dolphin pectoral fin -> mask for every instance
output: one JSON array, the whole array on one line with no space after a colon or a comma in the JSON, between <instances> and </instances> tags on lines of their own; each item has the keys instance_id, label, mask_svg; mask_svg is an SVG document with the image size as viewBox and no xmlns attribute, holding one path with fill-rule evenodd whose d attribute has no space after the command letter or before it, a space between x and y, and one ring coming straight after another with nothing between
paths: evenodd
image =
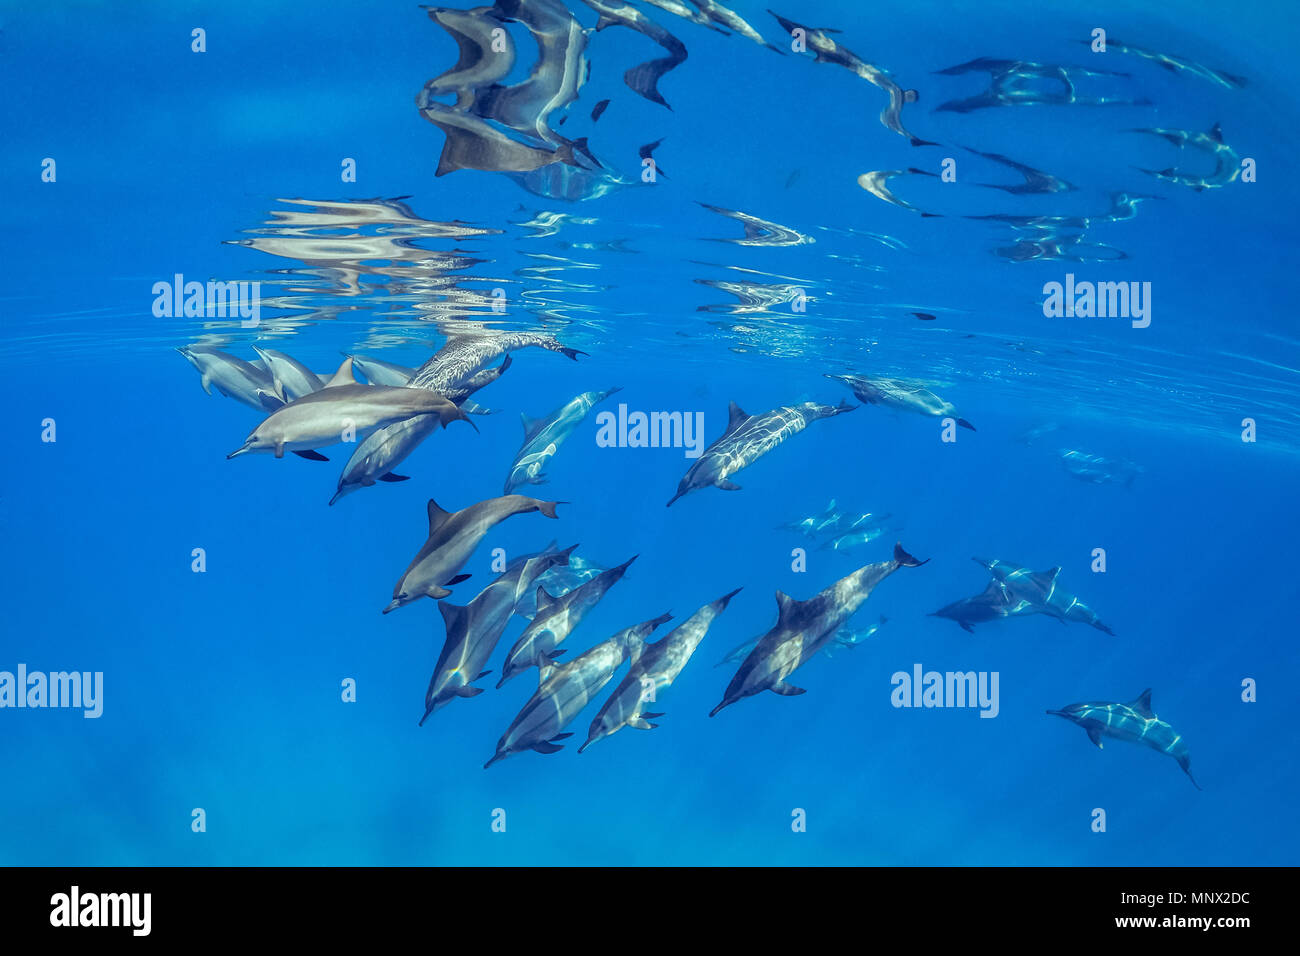
<instances>
[{"instance_id":1,"label":"dolphin pectoral fin","mask_svg":"<svg viewBox=\"0 0 1300 956\"><path fill-rule=\"evenodd\" d=\"M805 694L806 690L787 683L782 681L771 686L771 690L776 693L785 696L795 696Z\"/></svg>"},{"instance_id":2,"label":"dolphin pectoral fin","mask_svg":"<svg viewBox=\"0 0 1300 956\"><path fill-rule=\"evenodd\" d=\"M653 729L659 725L652 723L645 719L644 715L633 719L628 722L628 726L633 728L646 730Z\"/></svg>"},{"instance_id":3,"label":"dolphin pectoral fin","mask_svg":"<svg viewBox=\"0 0 1300 956\"><path fill-rule=\"evenodd\" d=\"M641 714L641 717L648 719L660 718L660 717L664 716L664 712L655 713L647 712Z\"/></svg>"},{"instance_id":4,"label":"dolphin pectoral fin","mask_svg":"<svg viewBox=\"0 0 1300 956\"><path fill-rule=\"evenodd\" d=\"M965 621L959 621L958 623L962 629L969 633L974 633L974 628L969 622Z\"/></svg>"},{"instance_id":5,"label":"dolphin pectoral fin","mask_svg":"<svg viewBox=\"0 0 1300 956\"><path fill-rule=\"evenodd\" d=\"M1100 730L1094 727L1089 727L1086 731L1091 742L1099 749L1104 749Z\"/></svg>"},{"instance_id":6,"label":"dolphin pectoral fin","mask_svg":"<svg viewBox=\"0 0 1300 956\"><path fill-rule=\"evenodd\" d=\"M448 587L458 584L470 578L472 575L468 573L463 574L458 574L444 584Z\"/></svg>"},{"instance_id":7,"label":"dolphin pectoral fin","mask_svg":"<svg viewBox=\"0 0 1300 956\"><path fill-rule=\"evenodd\" d=\"M962 427L966 428L973 431L976 431L975 427L968 421L963 418L957 418L957 424Z\"/></svg>"},{"instance_id":8,"label":"dolphin pectoral fin","mask_svg":"<svg viewBox=\"0 0 1300 956\"><path fill-rule=\"evenodd\" d=\"M285 448L283 443L280 443L275 446L274 455L275 459L282 459L284 455Z\"/></svg>"},{"instance_id":9,"label":"dolphin pectoral fin","mask_svg":"<svg viewBox=\"0 0 1300 956\"><path fill-rule=\"evenodd\" d=\"M725 490L741 490L742 487L726 479L721 479L716 483L716 487Z\"/></svg>"},{"instance_id":10,"label":"dolphin pectoral fin","mask_svg":"<svg viewBox=\"0 0 1300 956\"><path fill-rule=\"evenodd\" d=\"M540 742L531 749L542 754L553 754L563 749L563 745L557 745L546 742Z\"/></svg>"},{"instance_id":11,"label":"dolphin pectoral fin","mask_svg":"<svg viewBox=\"0 0 1300 956\"><path fill-rule=\"evenodd\" d=\"M313 450L295 450L292 453L306 460L328 462L328 458Z\"/></svg>"},{"instance_id":12,"label":"dolphin pectoral fin","mask_svg":"<svg viewBox=\"0 0 1300 956\"><path fill-rule=\"evenodd\" d=\"M458 697L470 698L482 693L484 688L480 688L468 686L463 686L456 691Z\"/></svg>"},{"instance_id":13,"label":"dolphin pectoral fin","mask_svg":"<svg viewBox=\"0 0 1300 956\"><path fill-rule=\"evenodd\" d=\"M206 394L212 395L211 380L208 374L205 373L201 375L201 384Z\"/></svg>"},{"instance_id":14,"label":"dolphin pectoral fin","mask_svg":"<svg viewBox=\"0 0 1300 956\"><path fill-rule=\"evenodd\" d=\"M379 481L388 482L399 482L409 480L409 476L401 476L390 472L377 478Z\"/></svg>"},{"instance_id":15,"label":"dolphin pectoral fin","mask_svg":"<svg viewBox=\"0 0 1300 956\"><path fill-rule=\"evenodd\" d=\"M444 587L433 585L427 589L425 593L430 597L436 599L440 599L448 596L452 593Z\"/></svg>"},{"instance_id":16,"label":"dolphin pectoral fin","mask_svg":"<svg viewBox=\"0 0 1300 956\"><path fill-rule=\"evenodd\" d=\"M558 740L566 739L573 736L573 732L566 732L558 734L551 738L551 742Z\"/></svg>"}]
</instances>

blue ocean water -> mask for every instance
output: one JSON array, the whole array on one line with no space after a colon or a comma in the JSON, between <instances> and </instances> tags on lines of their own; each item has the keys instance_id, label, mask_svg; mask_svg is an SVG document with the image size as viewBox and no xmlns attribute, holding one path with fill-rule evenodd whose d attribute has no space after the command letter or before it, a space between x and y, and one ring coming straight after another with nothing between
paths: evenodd
<instances>
[{"instance_id":1,"label":"blue ocean water","mask_svg":"<svg viewBox=\"0 0 1300 956\"><path fill-rule=\"evenodd\" d=\"M585 139L606 177L585 201L530 191L505 172L464 168L435 177L446 136L416 109L416 94L458 60L453 38L414 3L4 5L0 23L6 85L4 379L7 462L0 488L5 604L0 670L103 672L103 711L0 708L0 862L8 864L1296 864L1295 482L1300 471L1300 358L1293 314L1297 20L1294 5L1102 4L803 2L777 13L817 28L920 95L900 116L921 147L880 124L887 93L842 66L799 54L763 4L738 0L731 7L781 51L641 4L690 54L658 82L670 110L634 92L622 74L669 48L622 26L587 33L577 97L549 112L549 137ZM516 616L494 654L486 691L417 722L445 630L432 599L380 615L426 532L426 501L454 510L498 494L523 436L517 415L543 416L583 391L622 386L604 408L703 413L708 441L723 433L730 400L752 413L806 401L862 404L826 373L923 379L977 427L945 443L940 420L868 405L812 425L733 477L743 490L701 489L664 509L691 461L679 448L600 448L590 416L551 461L549 484L518 489L561 504L558 520L523 514L496 527L468 561L451 600L464 605L493 577L491 550L518 556L555 541L604 567L639 559L567 641L568 660L626 626L671 610L674 626L703 604L743 586L654 709L665 717L576 753L598 704L583 711L559 754L524 753L481 769L535 684L530 674L494 690L503 656L527 622ZM435 433L398 469L412 480L365 489L327 507L349 447L322 448L330 464L258 455L225 460L263 416L203 388L176 348L204 344L252 361L254 346L283 350L321 373L355 352L414 367L465 328L546 331L582 357L529 348L473 400L500 411ZM756 695L709 718L735 668L715 663L775 623L777 589L804 600L865 563L888 560L893 539L929 563L885 579L854 622L889 621L862 646L813 659L793 678L803 696ZM929 613L987 586L973 555L1052 568L1116 633L1034 615L962 628ZM1170 757L1121 741L1094 748L1083 731L1045 712L1079 700L1129 701L1150 687L1153 709L1186 739L1199 792ZM936 73L979 58L1073 67L1077 96L1114 95L1149 103L1000 105L964 113L934 108L988 88L989 72ZM1044 285L1077 279L1150 283L1151 322L1043 315ZM261 282L261 322L154 314L154 285L184 279ZM894 708L892 674L924 670L998 673L997 718L966 708ZM777 526L823 511L832 498L847 512L890 513L890 533L853 551L831 551ZM1134 129L1209 131L1217 122L1234 157L1253 159L1258 177L1195 188L1141 170L1209 177L1217 157ZM1240 89L1087 42L1098 26L1116 40L1246 78ZM1068 448L1142 466L1133 481L1082 482L1059 459ZM1010 157L1076 186L1054 194L1008 194L1020 174L970 150ZM518 19L502 18L519 60L500 86L522 85L544 54ZM906 169L888 187L927 215L882 201L857 185L864 172ZM1141 196L1134 218L1107 217L1115 195ZM640 147L655 142L656 181L643 183ZM561 19L562 4L538 2L515 12ZM701 203L784 227L754 229ZM585 30L598 14L574 0L567 7ZM1062 217L1010 224L984 216Z\"/></svg>"}]
</instances>

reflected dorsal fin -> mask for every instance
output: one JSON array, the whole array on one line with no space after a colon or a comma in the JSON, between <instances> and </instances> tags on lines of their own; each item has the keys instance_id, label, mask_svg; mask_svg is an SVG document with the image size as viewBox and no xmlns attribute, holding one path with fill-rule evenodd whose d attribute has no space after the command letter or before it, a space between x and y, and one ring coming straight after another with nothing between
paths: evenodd
<instances>
[{"instance_id":1,"label":"reflected dorsal fin","mask_svg":"<svg viewBox=\"0 0 1300 956\"><path fill-rule=\"evenodd\" d=\"M429 499L427 506L427 511L429 523L429 534L433 535L436 530L451 517L451 513L446 511L439 506L434 499Z\"/></svg>"},{"instance_id":2,"label":"reflected dorsal fin","mask_svg":"<svg viewBox=\"0 0 1300 956\"><path fill-rule=\"evenodd\" d=\"M359 384L356 379L353 373L353 359L350 355L342 363L334 374L323 387L327 388L339 386Z\"/></svg>"},{"instance_id":3,"label":"reflected dorsal fin","mask_svg":"<svg viewBox=\"0 0 1300 956\"><path fill-rule=\"evenodd\" d=\"M1152 689L1148 688L1141 693L1138 698L1133 701L1132 705L1135 710L1148 715L1153 715L1150 699Z\"/></svg>"}]
</instances>

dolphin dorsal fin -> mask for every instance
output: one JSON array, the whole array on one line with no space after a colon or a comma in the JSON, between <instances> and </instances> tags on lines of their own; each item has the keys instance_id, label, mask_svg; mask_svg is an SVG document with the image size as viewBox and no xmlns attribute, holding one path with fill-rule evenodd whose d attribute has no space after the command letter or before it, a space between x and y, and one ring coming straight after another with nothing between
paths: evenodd
<instances>
[{"instance_id":1,"label":"dolphin dorsal fin","mask_svg":"<svg viewBox=\"0 0 1300 956\"><path fill-rule=\"evenodd\" d=\"M734 401L730 401L728 411L729 419L727 428L729 432L750 416Z\"/></svg>"},{"instance_id":2,"label":"dolphin dorsal fin","mask_svg":"<svg viewBox=\"0 0 1300 956\"><path fill-rule=\"evenodd\" d=\"M429 534L431 535L446 521L450 518L451 514L440 507L435 500L429 499L427 506L427 511L429 523Z\"/></svg>"},{"instance_id":3,"label":"dolphin dorsal fin","mask_svg":"<svg viewBox=\"0 0 1300 956\"><path fill-rule=\"evenodd\" d=\"M1153 715L1150 699L1151 693L1151 689L1147 688L1133 702L1134 709L1142 713L1149 715Z\"/></svg>"},{"instance_id":4,"label":"dolphin dorsal fin","mask_svg":"<svg viewBox=\"0 0 1300 956\"><path fill-rule=\"evenodd\" d=\"M548 593L544 586L539 585L536 594L537 616L539 617L553 605L558 600Z\"/></svg>"},{"instance_id":5,"label":"dolphin dorsal fin","mask_svg":"<svg viewBox=\"0 0 1300 956\"><path fill-rule=\"evenodd\" d=\"M1054 584L1062 568L1058 566L1051 569L1033 574L1032 578L1045 585L1050 585Z\"/></svg>"},{"instance_id":6,"label":"dolphin dorsal fin","mask_svg":"<svg viewBox=\"0 0 1300 956\"><path fill-rule=\"evenodd\" d=\"M778 605L778 621L783 620L793 605L797 602L782 590L777 590L775 595Z\"/></svg>"},{"instance_id":7,"label":"dolphin dorsal fin","mask_svg":"<svg viewBox=\"0 0 1300 956\"><path fill-rule=\"evenodd\" d=\"M451 604L445 601L438 601L438 607L444 620L446 632L450 635L458 631L468 616L468 608L464 606Z\"/></svg>"},{"instance_id":8,"label":"dolphin dorsal fin","mask_svg":"<svg viewBox=\"0 0 1300 956\"><path fill-rule=\"evenodd\" d=\"M353 372L353 358L349 355L341 364L335 373L323 387L328 388L332 387L359 384L356 379Z\"/></svg>"}]
</instances>

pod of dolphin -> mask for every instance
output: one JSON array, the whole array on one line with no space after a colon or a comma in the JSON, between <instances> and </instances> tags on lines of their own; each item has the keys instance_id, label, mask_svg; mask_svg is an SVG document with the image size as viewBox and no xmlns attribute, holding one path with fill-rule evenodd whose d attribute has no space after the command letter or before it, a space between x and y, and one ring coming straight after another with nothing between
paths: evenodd
<instances>
[{"instance_id":1,"label":"pod of dolphin","mask_svg":"<svg viewBox=\"0 0 1300 956\"><path fill-rule=\"evenodd\" d=\"M535 513L557 520L559 503L514 493L514 488L546 482L544 468L593 407L619 388L582 393L540 420L523 417L524 442L506 474L505 493L451 512L428 500L426 539L397 581L384 615L427 597L437 600L446 636L425 695L421 724L454 699L476 697L496 647L516 613L529 621L504 657L497 688L536 667L538 687L500 739L486 766L526 750L549 755L563 749L569 726L627 664L628 670L593 718L580 751L626 727L652 730L663 713L646 707L676 680L738 588L704 605L656 642L649 638L673 616L668 612L630 626L563 663L564 643L637 559L635 555L613 568L600 568L575 556L577 545L514 557L499 575L463 606L448 602L452 589L471 577L462 570L492 528L511 517ZM333 375L317 375L283 352L259 348L252 363L208 346L179 349L201 374L201 384L267 414L229 458L260 452L326 461L319 449L342 443L357 443L331 500L381 481L406 480L390 471L441 425L471 420L465 409L470 396L509 368L512 351L535 346L576 359L580 353L541 333L479 331L454 335L418 370L359 356L348 356ZM926 565L896 543L891 560L866 564L803 601L777 591L778 618L768 632L731 650L720 663L738 666L711 715L762 691L793 697L806 692L788 679L810 659L835 647L856 647L886 622L855 632L846 625L879 584L898 570ZM726 427L690 467L668 504L705 487L739 491L731 477L814 423L857 409L806 402L750 416L732 401ZM935 611L971 632L975 623L1041 613L1113 633L1084 602L1059 584L1060 567L1039 573L1004 561L976 559L992 576L985 591ZM1099 747L1102 737L1135 741L1172 755L1191 777L1183 739L1150 711L1149 691L1133 703L1080 703L1052 712L1081 725ZM864 403L931 417L950 417L972 431L974 427L926 383L860 375L829 375ZM842 514L833 500L825 511L781 526L842 551L881 536L888 515ZM358 368L370 383L355 379Z\"/></svg>"},{"instance_id":2,"label":"pod of dolphin","mask_svg":"<svg viewBox=\"0 0 1300 956\"><path fill-rule=\"evenodd\" d=\"M426 692L420 724L457 697L477 697L494 652L515 614L529 621L504 658L496 688L536 667L538 687L501 737L487 765L527 750L549 755L562 749L570 726L627 664L627 671L600 707L578 752L624 728L652 729L662 713L645 709L676 680L738 588L702 606L657 641L651 635L673 617L667 613L636 622L562 663L566 640L637 559L604 569L553 542L540 552L515 557L496 578L462 606L445 600L470 576L462 570L485 537L503 520L534 513L556 520L561 503L517 493L517 489L547 482L546 468L593 408L620 389L615 387L579 394L540 420L523 416L523 444L505 472L503 494L451 512L429 499L426 538L395 585L384 615L427 597L437 600L446 636ZM688 59L687 44L626 0L579 0L598 16L595 28L584 29L561 0L499 0L467 11L426 6L427 16L455 40L459 59L420 91L416 108L446 136L435 175L470 169L499 172L536 195L580 201L639 184L596 157L588 139L558 133L591 70L586 54L593 37L614 26L642 34L665 53L625 71L623 84L650 103L672 109L660 83ZM227 458L259 453L329 461L319 450L340 443L354 444L329 505L364 488L408 479L395 471L438 428L493 413L470 398L509 370L515 351L536 346L575 359L581 354L543 333L482 330L450 333L441 349L418 369L349 354L335 372L316 373L282 352L258 347L252 361L197 344L179 350L200 374L202 384L267 416ZM896 542L891 559L864 565L802 602L777 591L778 617L768 632L733 649L719 663L738 667L709 716L764 690L788 697L805 693L788 679L815 655L865 642L886 622L853 631L848 622L885 577L924 564ZM935 111L966 113L989 108L1050 104L1080 106L1148 105L1148 99L1107 88L1130 78L1122 71L983 57L936 72L942 76L988 75L988 89L941 103ZM733 476L812 424L859 408L808 401L751 415L731 401L725 429L688 468L667 505L706 487L739 491ZM1060 584L1060 567L1038 572L1001 560L974 559L991 575L983 591L932 612L972 632L976 624L1039 613L1114 633L1090 607ZM1123 258L1124 252L1082 241L1094 224L1132 220L1139 202L1159 197L1116 191L1109 195L1109 211L1088 216L990 214L969 217L1011 228L1017 241L996 253L1012 261ZM885 94L879 123L915 147L939 146L910 132L901 113L920 96L840 43L834 29L809 27L769 11L799 52L848 71ZM1132 702L1085 702L1046 712L1079 724L1098 748L1104 737L1137 742L1172 756L1191 779L1187 748L1180 735L1151 711L1149 689ZM1213 171L1193 176L1178 166L1140 170L1153 179L1201 192L1236 180L1240 160L1216 123L1207 133L1150 126L1129 130L1213 159ZM926 382L829 372L859 402L975 427ZM842 515L833 501L826 512L784 525L838 552L864 545L884 534L887 515ZM784 55L745 19L716 0L645 0L683 23L746 39ZM1073 183L1000 153L961 147L1021 180L1012 184L974 183L1015 196L1073 192ZM703 208L741 224L744 237L716 240L746 246L796 246L815 241L795 230L738 210L702 203ZM1112 39L1112 51L1233 90L1246 85L1244 78ZM937 173L907 165L860 174L857 184L878 199L927 218L941 216L895 196L890 182ZM802 293L797 285L699 281L740 297L736 312L760 311ZM1081 481L1133 481L1137 466L1062 449L1063 467ZM501 25L512 23L528 33L538 54L525 79L506 84L517 64L517 43ZM530 223L544 236L563 215L549 212ZM642 164L652 164L662 137L636 149ZM593 125L611 107L607 97L588 114Z\"/></svg>"}]
</instances>

